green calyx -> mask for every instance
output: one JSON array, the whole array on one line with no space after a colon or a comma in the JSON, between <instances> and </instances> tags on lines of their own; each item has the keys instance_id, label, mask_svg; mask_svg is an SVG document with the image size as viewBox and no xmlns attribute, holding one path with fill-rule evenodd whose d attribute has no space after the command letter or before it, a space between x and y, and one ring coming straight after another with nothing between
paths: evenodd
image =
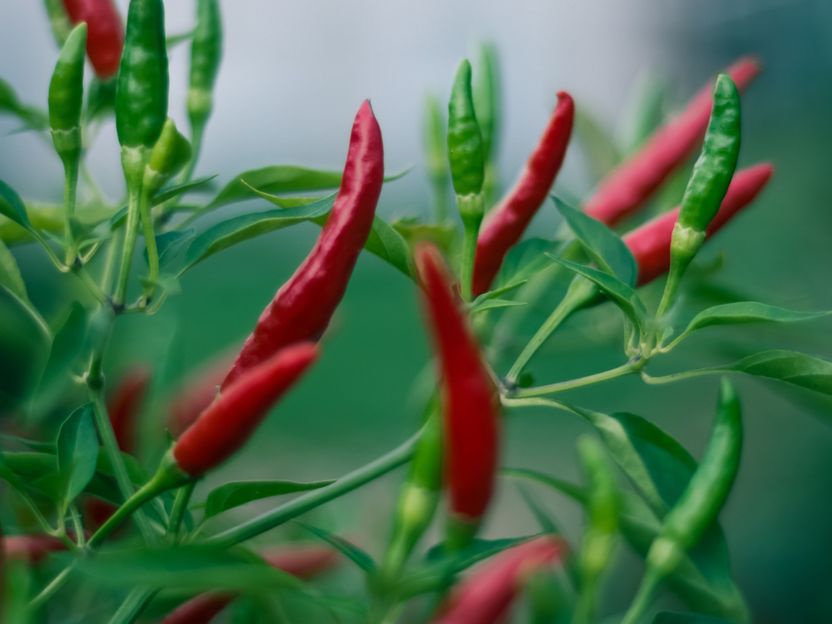
<instances>
[{"instance_id":1,"label":"green calyx","mask_svg":"<svg viewBox=\"0 0 832 624\"><path fill-rule=\"evenodd\" d=\"M463 60L457 71L453 86L449 103L448 136L448 152L453 184L456 194L460 196L477 195L481 193L483 187L485 158L482 134L476 117L472 93L471 76L471 65L467 60Z\"/></svg>"},{"instance_id":2,"label":"green calyx","mask_svg":"<svg viewBox=\"0 0 832 624\"><path fill-rule=\"evenodd\" d=\"M162 0L130 0L125 36L125 43L118 75L116 93L116 124L119 141L122 147L152 147L158 138L167 117L168 91L168 65L164 21L164 8Z\"/></svg>"},{"instance_id":3,"label":"green calyx","mask_svg":"<svg viewBox=\"0 0 832 624\"><path fill-rule=\"evenodd\" d=\"M60 157L64 160L77 160L82 149L80 123L83 105L83 84L87 28L86 24L80 24L71 31L61 51L50 81L48 98L49 110L49 121L54 145Z\"/></svg>"},{"instance_id":4,"label":"green calyx","mask_svg":"<svg viewBox=\"0 0 832 624\"><path fill-rule=\"evenodd\" d=\"M144 174L144 188L146 192L155 192L167 181L184 168L190 160L192 152L190 143L177 129L172 119L167 119L158 140L150 152Z\"/></svg>"}]
</instances>

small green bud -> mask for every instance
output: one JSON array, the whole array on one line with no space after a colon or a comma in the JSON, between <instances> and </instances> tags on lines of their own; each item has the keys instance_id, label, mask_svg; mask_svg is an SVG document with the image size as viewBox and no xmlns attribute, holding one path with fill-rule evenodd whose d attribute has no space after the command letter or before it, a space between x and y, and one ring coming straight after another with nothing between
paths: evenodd
<instances>
[{"instance_id":1,"label":"small green bud","mask_svg":"<svg viewBox=\"0 0 832 624\"><path fill-rule=\"evenodd\" d=\"M186 166L190 159L192 154L190 143L177 129L172 119L168 118L163 127L159 138L150 153L144 175L144 185L152 192L159 189L163 184Z\"/></svg>"}]
</instances>

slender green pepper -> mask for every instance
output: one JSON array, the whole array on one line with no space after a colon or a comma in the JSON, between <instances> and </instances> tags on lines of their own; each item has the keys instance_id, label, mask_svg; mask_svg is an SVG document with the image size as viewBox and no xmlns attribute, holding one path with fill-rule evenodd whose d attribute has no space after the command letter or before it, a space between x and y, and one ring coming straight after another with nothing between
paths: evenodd
<instances>
[{"instance_id":1,"label":"slender green pepper","mask_svg":"<svg viewBox=\"0 0 832 624\"><path fill-rule=\"evenodd\" d=\"M734 388L727 379L722 379L716 417L709 441L699 466L679 499L663 520L661 531L652 544L646 558L647 570L638 593L623 622L629 624L637 623L649 604L660 582L679 566L685 552L695 545L706 531L716 520L727 499L739 469L743 438L743 429L740 403Z\"/></svg>"},{"instance_id":2,"label":"slender green pepper","mask_svg":"<svg viewBox=\"0 0 832 624\"><path fill-rule=\"evenodd\" d=\"M167 118L168 88L169 84L164 22L164 8L162 0L131 0L128 13L124 46L116 86L116 126L122 154L122 163L128 188L128 214L119 275L113 302L117 308L123 305L138 228L144 171L149 153L157 141Z\"/></svg>"},{"instance_id":3,"label":"slender green pepper","mask_svg":"<svg viewBox=\"0 0 832 624\"><path fill-rule=\"evenodd\" d=\"M44 0L44 5L50 24L51 31L56 42L59 47L63 46L72 29L72 24L62 3L62 0Z\"/></svg>"},{"instance_id":4,"label":"slender green pepper","mask_svg":"<svg viewBox=\"0 0 832 624\"><path fill-rule=\"evenodd\" d=\"M213 109L213 91L221 60L223 35L221 15L218 0L197 0L196 26L192 40L191 51L189 86L187 101L187 109L192 131L193 157L186 177L190 177L200 152L204 130Z\"/></svg>"},{"instance_id":5,"label":"slender green pepper","mask_svg":"<svg viewBox=\"0 0 832 624\"><path fill-rule=\"evenodd\" d=\"M464 233L460 273L463 298L471 299L474 260L478 230L484 214L483 182L485 161L482 136L475 112L472 93L470 63L464 59L458 68L452 89L449 105L448 134L448 151L452 180L456 196L457 205L464 227Z\"/></svg>"},{"instance_id":6,"label":"slender green pepper","mask_svg":"<svg viewBox=\"0 0 832 624\"><path fill-rule=\"evenodd\" d=\"M448 216L448 204L450 181L448 165L447 147L445 137L446 130L445 123L439 101L433 96L428 96L425 100L424 131L424 144L426 156L426 167L428 175L434 194L436 216L439 221L444 222Z\"/></svg>"},{"instance_id":7,"label":"slender green pepper","mask_svg":"<svg viewBox=\"0 0 832 624\"><path fill-rule=\"evenodd\" d=\"M50 128L54 146L64 166L65 180L65 232L67 251L66 262L69 266L74 262L76 254L73 229L79 168L82 148L81 116L83 105L83 89L85 54L87 31L87 24L80 24L71 31L61 51L50 81L48 99Z\"/></svg>"},{"instance_id":8,"label":"slender green pepper","mask_svg":"<svg viewBox=\"0 0 832 624\"><path fill-rule=\"evenodd\" d=\"M488 205L496 199L497 175L495 163L500 126L500 91L499 68L496 46L491 42L480 44L478 50L477 71L477 78L473 84L473 95L476 114L482 134L485 165L483 191L485 200Z\"/></svg>"},{"instance_id":9,"label":"slender green pepper","mask_svg":"<svg viewBox=\"0 0 832 624\"><path fill-rule=\"evenodd\" d=\"M672 303L683 274L704 242L708 225L717 213L733 176L739 156L741 131L740 96L735 82L726 74L719 74L713 90L713 105L709 124L700 155L695 164L683 197L678 221L674 228L671 244L671 263L668 278L659 311L660 317Z\"/></svg>"}]
</instances>

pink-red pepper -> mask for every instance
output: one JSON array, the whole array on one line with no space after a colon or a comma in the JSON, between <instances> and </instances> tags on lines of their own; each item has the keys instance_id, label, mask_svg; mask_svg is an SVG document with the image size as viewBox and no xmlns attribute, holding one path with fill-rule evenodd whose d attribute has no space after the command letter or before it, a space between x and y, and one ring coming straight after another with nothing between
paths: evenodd
<instances>
[{"instance_id":1,"label":"pink-red pepper","mask_svg":"<svg viewBox=\"0 0 832 624\"><path fill-rule=\"evenodd\" d=\"M502 263L507 252L520 238L535 214L543 203L561 167L572 131L574 114L574 102L568 93L559 91L557 104L544 131L523 172L514 187L488 215L482 225L478 236L473 279L473 295L478 295L488 290Z\"/></svg>"},{"instance_id":2,"label":"pink-red pepper","mask_svg":"<svg viewBox=\"0 0 832 624\"><path fill-rule=\"evenodd\" d=\"M281 350L271 358L247 371L232 384L225 388L178 440L173 449L173 457L179 469L192 477L197 477L220 464L241 447L268 412L270 408L286 391L292 387L317 357L318 348L315 344L306 342L294 345Z\"/></svg>"},{"instance_id":3,"label":"pink-red pepper","mask_svg":"<svg viewBox=\"0 0 832 624\"><path fill-rule=\"evenodd\" d=\"M525 580L533 573L547 566L562 560L567 550L565 543L557 537L544 536L521 544L504 551L484 563L474 572L457 586L449 600L434 620L434 624L489 624L505 621L513 602L522 589Z\"/></svg>"},{"instance_id":4,"label":"pink-red pepper","mask_svg":"<svg viewBox=\"0 0 832 624\"><path fill-rule=\"evenodd\" d=\"M338 554L330 548L314 545L309 546L284 546L263 555L264 560L274 567L303 580L309 580L333 568L338 562ZM206 593L185 602L163 619L163 624L206 624L221 612L235 599L235 595L228 593Z\"/></svg>"},{"instance_id":5,"label":"pink-red pepper","mask_svg":"<svg viewBox=\"0 0 832 624\"><path fill-rule=\"evenodd\" d=\"M216 398L219 387L226 375L234 359L224 356L216 360L210 361L186 379L170 402L168 426L173 436L177 437L183 433Z\"/></svg>"},{"instance_id":6,"label":"pink-red pepper","mask_svg":"<svg viewBox=\"0 0 832 624\"><path fill-rule=\"evenodd\" d=\"M6 559L24 561L31 564L36 564L40 562L50 553L65 550L67 546L59 539L49 535L34 534L30 535L19 535L2 537L2 550L5 554Z\"/></svg>"},{"instance_id":7,"label":"pink-red pepper","mask_svg":"<svg viewBox=\"0 0 832 624\"><path fill-rule=\"evenodd\" d=\"M707 86L700 91L679 116L659 129L637 153L618 167L603 181L585 206L586 213L608 225L613 225L634 212L650 197L669 176L689 158L702 140L708 125L711 109L711 87ZM760 72L760 66L757 60L750 56L739 60L726 70L740 91L744 90Z\"/></svg>"},{"instance_id":8,"label":"pink-red pepper","mask_svg":"<svg viewBox=\"0 0 832 624\"><path fill-rule=\"evenodd\" d=\"M499 443L499 405L495 387L441 256L436 248L424 242L416 249L416 261L422 282L423 301L437 357L443 398L443 435L445 479L449 502L451 521L461 526L476 528L492 496L498 459Z\"/></svg>"},{"instance_id":9,"label":"pink-red pepper","mask_svg":"<svg viewBox=\"0 0 832 624\"><path fill-rule=\"evenodd\" d=\"M673 229L679 216L679 207L658 217L642 225L624 236L623 240L635 258L638 269L637 283L642 286L668 271L670 260L670 247ZM769 164L760 164L738 171L734 176L717 214L707 228L707 237L711 236L724 226L735 214L754 200L767 184L773 173L773 167Z\"/></svg>"},{"instance_id":10,"label":"pink-red pepper","mask_svg":"<svg viewBox=\"0 0 832 624\"><path fill-rule=\"evenodd\" d=\"M87 54L98 77L102 79L109 79L118 72L124 41L124 29L121 17L113 0L63 0L65 9L74 25L86 21L88 27L87 44Z\"/></svg>"},{"instance_id":11,"label":"pink-red pepper","mask_svg":"<svg viewBox=\"0 0 832 624\"><path fill-rule=\"evenodd\" d=\"M225 389L246 370L268 358L283 347L302 341L317 341L327 328L331 317L344 294L357 259L370 233L384 176L382 134L369 102L365 101L360 108L353 124L349 148L340 188L329 216L313 249L291 278L279 289L273 300L261 315L253 332L248 338L222 385Z\"/></svg>"}]
</instances>

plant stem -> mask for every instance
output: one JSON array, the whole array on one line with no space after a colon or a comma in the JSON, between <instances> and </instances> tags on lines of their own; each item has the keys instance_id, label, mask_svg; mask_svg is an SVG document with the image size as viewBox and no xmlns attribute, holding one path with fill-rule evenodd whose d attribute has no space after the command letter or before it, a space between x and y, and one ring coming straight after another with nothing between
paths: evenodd
<instances>
[{"instance_id":1,"label":"plant stem","mask_svg":"<svg viewBox=\"0 0 832 624\"><path fill-rule=\"evenodd\" d=\"M156 242L154 227L150 207L151 199L149 189L143 189L140 195L139 206L139 211L143 229L143 233L147 254L148 270L148 285L146 285L144 290L146 298L150 299L154 290L159 277L159 257Z\"/></svg>"},{"instance_id":2,"label":"plant stem","mask_svg":"<svg viewBox=\"0 0 832 624\"><path fill-rule=\"evenodd\" d=\"M733 372L729 369L709 368L686 371L662 376L652 376L643 371L640 376L644 382L651 385L659 385L671 383L697 377L715 374L723 374Z\"/></svg>"},{"instance_id":3,"label":"plant stem","mask_svg":"<svg viewBox=\"0 0 832 624\"><path fill-rule=\"evenodd\" d=\"M381 457L359 468L326 487L298 497L288 503L254 518L242 524L217 534L205 541L209 544L224 547L229 547L247 540L283 524L309 511L362 486L390 472L410 460L415 446L421 435L421 431L404 443Z\"/></svg>"},{"instance_id":4,"label":"plant stem","mask_svg":"<svg viewBox=\"0 0 832 624\"><path fill-rule=\"evenodd\" d=\"M68 267L72 267L75 261L77 250L73 226L73 221L75 216L76 208L79 168L79 164L77 159L70 159L64 162L65 179L64 190L65 242L66 246L65 262Z\"/></svg>"},{"instance_id":5,"label":"plant stem","mask_svg":"<svg viewBox=\"0 0 832 624\"><path fill-rule=\"evenodd\" d=\"M142 193L140 184L128 184L128 212L121 257L121 264L113 300L115 305L120 306L124 303L133 255L137 236L140 217L140 206Z\"/></svg>"},{"instance_id":6,"label":"plant stem","mask_svg":"<svg viewBox=\"0 0 832 624\"><path fill-rule=\"evenodd\" d=\"M128 517L133 514L146 502L150 500L161 492L157 483L152 480L146 483L127 499L96 531L89 540L89 546L94 547L98 545ZM142 531L147 541L153 538L152 530L144 517L136 514L137 524L146 526ZM140 516L143 520L139 521Z\"/></svg>"},{"instance_id":7,"label":"plant stem","mask_svg":"<svg viewBox=\"0 0 832 624\"><path fill-rule=\"evenodd\" d=\"M110 619L108 624L128 624L135 622L159 590L153 589L135 588L127 597L116 612Z\"/></svg>"},{"instance_id":8,"label":"plant stem","mask_svg":"<svg viewBox=\"0 0 832 624\"><path fill-rule=\"evenodd\" d=\"M610 380L637 372L641 368L639 363L628 362L620 366L608 370L567 381L529 388L523 388L512 392L510 398L526 398L544 396L550 394L554 394Z\"/></svg>"},{"instance_id":9,"label":"plant stem","mask_svg":"<svg viewBox=\"0 0 832 624\"><path fill-rule=\"evenodd\" d=\"M627 612L621 622L621 624L637 624L643 619L653 600L662 579L661 575L657 571L652 569L648 569L645 574L636 596Z\"/></svg>"},{"instance_id":10,"label":"plant stem","mask_svg":"<svg viewBox=\"0 0 832 624\"><path fill-rule=\"evenodd\" d=\"M461 295L465 301L471 301L472 297L472 291L473 273L475 258L478 233L478 228L470 227L466 225L463 231L463 241L460 259L460 279Z\"/></svg>"},{"instance_id":11,"label":"plant stem","mask_svg":"<svg viewBox=\"0 0 832 624\"><path fill-rule=\"evenodd\" d=\"M573 313L585 305L597 295L597 290L590 281L577 276L571 283L564 297L558 305L540 327L521 352L507 374L507 380L510 384L514 384L524 369L535 354L566 319Z\"/></svg>"},{"instance_id":12,"label":"plant stem","mask_svg":"<svg viewBox=\"0 0 832 624\"><path fill-rule=\"evenodd\" d=\"M191 481L178 490L173 505L170 516L167 534L175 541L178 535L182 522L187 511L188 505L197 482Z\"/></svg>"}]
</instances>

